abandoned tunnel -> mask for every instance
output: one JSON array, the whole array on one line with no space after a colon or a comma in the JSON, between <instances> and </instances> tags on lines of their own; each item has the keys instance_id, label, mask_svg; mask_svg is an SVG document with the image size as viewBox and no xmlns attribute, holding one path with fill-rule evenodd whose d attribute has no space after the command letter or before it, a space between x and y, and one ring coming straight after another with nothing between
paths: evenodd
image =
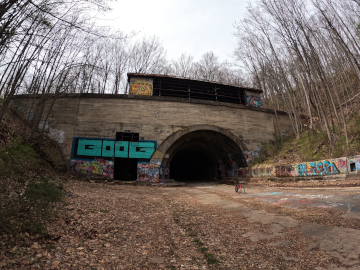
<instances>
[{"instance_id":1,"label":"abandoned tunnel","mask_svg":"<svg viewBox=\"0 0 360 270\"><path fill-rule=\"evenodd\" d=\"M225 135L219 132L208 130L200 130L188 133L182 136L171 145L168 150L169 158L167 162L170 168L170 177L178 181L206 181L220 179L224 175L223 171L232 171L234 166L241 166L245 159L242 151L238 145L231 139ZM234 161L234 156L238 157L238 161Z\"/></svg>"}]
</instances>

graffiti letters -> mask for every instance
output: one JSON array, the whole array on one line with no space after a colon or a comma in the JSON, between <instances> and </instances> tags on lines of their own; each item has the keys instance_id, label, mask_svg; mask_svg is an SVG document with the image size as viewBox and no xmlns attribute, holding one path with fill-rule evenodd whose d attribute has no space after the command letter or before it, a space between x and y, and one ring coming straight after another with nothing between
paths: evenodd
<instances>
[{"instance_id":1,"label":"graffiti letters","mask_svg":"<svg viewBox=\"0 0 360 270\"><path fill-rule=\"evenodd\" d=\"M159 165L144 163L139 163L138 166L138 170L137 174L138 176L137 180L139 181L158 182L159 182L159 175L160 171L159 169Z\"/></svg>"},{"instance_id":2,"label":"graffiti letters","mask_svg":"<svg viewBox=\"0 0 360 270\"><path fill-rule=\"evenodd\" d=\"M112 161L107 161L103 159L99 159L99 160L90 161L76 160L72 160L70 166L72 171L82 174L97 174L106 176L113 179L114 165Z\"/></svg>"},{"instance_id":3,"label":"graffiti letters","mask_svg":"<svg viewBox=\"0 0 360 270\"><path fill-rule=\"evenodd\" d=\"M153 85L152 83L144 82L131 82L130 85L130 89L129 94L132 95L147 95L151 96L153 93Z\"/></svg>"},{"instance_id":4,"label":"graffiti letters","mask_svg":"<svg viewBox=\"0 0 360 270\"><path fill-rule=\"evenodd\" d=\"M75 158L98 157L109 158L113 157L126 158L137 158L150 159L155 150L156 143L151 141L152 142L136 142L120 141L95 139L91 139L75 138L74 157Z\"/></svg>"},{"instance_id":5,"label":"graffiti letters","mask_svg":"<svg viewBox=\"0 0 360 270\"><path fill-rule=\"evenodd\" d=\"M335 162L324 161L322 162L312 162L303 164L299 164L297 165L297 169L299 176L307 176L320 175L335 174L339 174L340 172L335 164Z\"/></svg>"}]
</instances>

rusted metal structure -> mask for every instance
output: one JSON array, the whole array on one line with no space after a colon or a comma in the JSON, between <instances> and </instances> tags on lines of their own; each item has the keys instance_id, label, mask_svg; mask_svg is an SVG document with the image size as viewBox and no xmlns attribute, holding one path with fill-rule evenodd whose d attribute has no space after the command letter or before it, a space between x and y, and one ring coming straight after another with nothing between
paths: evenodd
<instances>
[{"instance_id":1,"label":"rusted metal structure","mask_svg":"<svg viewBox=\"0 0 360 270\"><path fill-rule=\"evenodd\" d=\"M252 105L247 103L247 97L254 97L258 100L260 100L260 95L263 91L258 89L248 88L211 81L200 80L196 80L188 78L154 74L128 73L128 81L130 88L130 94L141 95L146 95L195 99L215 101L247 105ZM137 84L142 83L152 85L152 92L147 91L147 94L132 91L132 84ZM255 107L261 107L260 105Z\"/></svg>"}]
</instances>

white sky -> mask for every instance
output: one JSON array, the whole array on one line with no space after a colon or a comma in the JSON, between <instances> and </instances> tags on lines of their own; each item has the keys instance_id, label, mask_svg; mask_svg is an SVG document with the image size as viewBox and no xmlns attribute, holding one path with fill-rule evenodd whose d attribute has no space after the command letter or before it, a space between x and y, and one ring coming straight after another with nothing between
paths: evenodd
<instances>
[{"instance_id":1,"label":"white sky","mask_svg":"<svg viewBox=\"0 0 360 270\"><path fill-rule=\"evenodd\" d=\"M116 2L110 2L110 6L114 9L111 13L107 13L105 18L109 21L102 21L101 24L113 26L124 32L137 31L141 31L140 35L154 35L158 36L167 52L168 59L175 59L179 58L182 52L186 52L194 56L196 61L206 52L212 51L218 56L221 61L227 60L231 61L231 55L235 47L236 39L232 33L234 31L233 24L241 18L245 12L248 0L119 0Z\"/></svg>"}]
</instances>

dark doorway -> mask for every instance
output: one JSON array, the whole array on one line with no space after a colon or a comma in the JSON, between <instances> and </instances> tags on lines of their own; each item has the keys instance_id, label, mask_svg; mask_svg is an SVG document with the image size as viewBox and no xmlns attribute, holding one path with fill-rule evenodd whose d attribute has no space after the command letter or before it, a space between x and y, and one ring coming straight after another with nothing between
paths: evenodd
<instances>
[{"instance_id":1,"label":"dark doorway","mask_svg":"<svg viewBox=\"0 0 360 270\"><path fill-rule=\"evenodd\" d=\"M117 180L128 181L132 181L137 180L137 167L138 159L134 158L115 158L114 163L114 179Z\"/></svg>"},{"instance_id":2,"label":"dark doorway","mask_svg":"<svg viewBox=\"0 0 360 270\"><path fill-rule=\"evenodd\" d=\"M114 161L114 179L117 180L128 181L132 181L137 180L137 168L138 160L137 158L115 158ZM117 141L124 142L138 142L139 140L139 133L135 133L128 131L130 132L116 132L115 142L119 142ZM126 153L128 157L129 157L129 149L127 149L128 152Z\"/></svg>"},{"instance_id":3,"label":"dark doorway","mask_svg":"<svg viewBox=\"0 0 360 270\"><path fill-rule=\"evenodd\" d=\"M356 171L356 164L354 163L350 163L350 170L351 172Z\"/></svg>"},{"instance_id":4,"label":"dark doorway","mask_svg":"<svg viewBox=\"0 0 360 270\"><path fill-rule=\"evenodd\" d=\"M214 180L214 171L216 167L214 163L209 156L209 155L200 149L186 149L177 153L172 159L170 163L170 175L172 179L184 181L189 180Z\"/></svg>"}]
</instances>

